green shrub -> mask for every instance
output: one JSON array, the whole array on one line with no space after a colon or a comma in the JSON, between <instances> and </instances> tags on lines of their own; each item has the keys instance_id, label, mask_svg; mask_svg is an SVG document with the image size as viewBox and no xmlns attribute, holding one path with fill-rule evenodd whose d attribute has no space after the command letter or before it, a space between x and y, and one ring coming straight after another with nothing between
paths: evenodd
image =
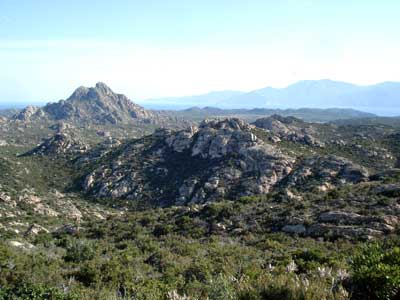
<instances>
[{"instance_id":1,"label":"green shrub","mask_svg":"<svg viewBox=\"0 0 400 300\"><path fill-rule=\"evenodd\" d=\"M89 260L93 258L95 254L95 251L93 243L91 243L85 240L72 240L72 241L69 245L68 244L66 249L67 251L66 255L64 257L65 261L75 262L77 263Z\"/></svg>"},{"instance_id":2,"label":"green shrub","mask_svg":"<svg viewBox=\"0 0 400 300\"><path fill-rule=\"evenodd\" d=\"M23 285L18 287L10 288L0 288L0 300L68 300L79 299L78 297L72 294L65 294L61 291L59 289L40 286L35 286Z\"/></svg>"},{"instance_id":3,"label":"green shrub","mask_svg":"<svg viewBox=\"0 0 400 300\"><path fill-rule=\"evenodd\" d=\"M400 247L396 246L385 245L381 243L372 243L362 247L352 258L353 282L355 289L355 296L357 299L388 300L399 299L400 295Z\"/></svg>"}]
</instances>

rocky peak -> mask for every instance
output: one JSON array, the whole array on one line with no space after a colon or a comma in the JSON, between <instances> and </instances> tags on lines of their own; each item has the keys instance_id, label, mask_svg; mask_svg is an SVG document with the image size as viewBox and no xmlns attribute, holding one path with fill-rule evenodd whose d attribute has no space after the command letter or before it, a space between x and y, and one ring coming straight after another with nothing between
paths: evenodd
<instances>
[{"instance_id":1,"label":"rocky peak","mask_svg":"<svg viewBox=\"0 0 400 300\"><path fill-rule=\"evenodd\" d=\"M114 98L118 98L118 96L122 96L124 95L119 95L113 92L105 83L100 82L96 83L95 87L90 87L90 88L82 86L76 89L72 94L67 100L68 101L74 101L79 100L83 101L93 99L106 100L110 100L106 98L109 97Z\"/></svg>"},{"instance_id":2,"label":"rocky peak","mask_svg":"<svg viewBox=\"0 0 400 300\"><path fill-rule=\"evenodd\" d=\"M84 96L88 94L89 90L89 88L82 86L80 86L75 90L69 98L70 99L80 99L84 97Z\"/></svg>"},{"instance_id":3,"label":"rocky peak","mask_svg":"<svg viewBox=\"0 0 400 300\"><path fill-rule=\"evenodd\" d=\"M60 103L56 109L50 109L47 111L55 111L59 110L63 111L67 111L67 117L70 118L97 122L98 123L127 123L131 122L135 119L144 119L151 118L152 114L140 106L129 100L125 95L114 93L106 84L99 82L93 87L89 88L83 87L79 87L64 103ZM60 116L64 116L63 112Z\"/></svg>"},{"instance_id":4,"label":"rocky peak","mask_svg":"<svg viewBox=\"0 0 400 300\"><path fill-rule=\"evenodd\" d=\"M61 100L55 103L50 103L42 108L29 106L23 110L13 118L14 120L29 121L34 121L42 119L53 121L68 121L96 123L100 124L133 123L140 121L147 122L152 119L156 119L155 114L146 110L142 107L134 103L124 95L115 93L104 83L99 82L95 86L90 88L82 86L76 89L67 100Z\"/></svg>"},{"instance_id":5,"label":"rocky peak","mask_svg":"<svg viewBox=\"0 0 400 300\"><path fill-rule=\"evenodd\" d=\"M96 82L95 88L98 92L104 95L108 95L113 94L113 92L106 84L102 82L98 82L97 84Z\"/></svg>"}]
</instances>

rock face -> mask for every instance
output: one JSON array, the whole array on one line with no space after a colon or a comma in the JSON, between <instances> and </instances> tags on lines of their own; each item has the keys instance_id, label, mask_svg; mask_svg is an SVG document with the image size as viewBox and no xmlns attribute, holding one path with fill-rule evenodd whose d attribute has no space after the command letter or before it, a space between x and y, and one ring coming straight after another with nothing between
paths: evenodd
<instances>
[{"instance_id":1,"label":"rock face","mask_svg":"<svg viewBox=\"0 0 400 300\"><path fill-rule=\"evenodd\" d=\"M60 215L60 214L48 205L45 203L43 201L40 197L26 193L24 194L19 196L18 201L18 203L23 203L23 204L31 206L34 212L39 215L43 215L52 217L56 217Z\"/></svg>"},{"instance_id":2,"label":"rock face","mask_svg":"<svg viewBox=\"0 0 400 300\"><path fill-rule=\"evenodd\" d=\"M400 186L397 184L388 184L377 187L373 191L374 193L378 195L381 195L391 197L399 197L400 195Z\"/></svg>"},{"instance_id":3,"label":"rock face","mask_svg":"<svg viewBox=\"0 0 400 300\"><path fill-rule=\"evenodd\" d=\"M56 103L50 103L42 108L29 106L13 117L14 120L27 121L31 121L41 119L48 119L56 121L63 120L85 122L90 122L102 124L107 124L128 123L134 120L149 120L153 117L152 113L147 111L140 106L132 102L124 95L115 93L107 86L103 83L97 83L95 87L88 88L84 87L80 87L66 100L62 100Z\"/></svg>"},{"instance_id":4,"label":"rock face","mask_svg":"<svg viewBox=\"0 0 400 300\"><path fill-rule=\"evenodd\" d=\"M330 189L339 184L343 184L348 183L353 184L368 180L369 173L365 168L354 163L344 158L332 155L330 156L314 156L307 158L299 163L297 168L290 174L286 180L285 185L289 187L295 187L301 190L311 189L316 187L322 192Z\"/></svg>"},{"instance_id":5,"label":"rock face","mask_svg":"<svg viewBox=\"0 0 400 300\"><path fill-rule=\"evenodd\" d=\"M313 224L304 224L300 218L296 224L288 224L283 226L280 230L286 233L314 237L322 237L331 239L342 238L350 238L348 239L361 238L371 239L396 232L400 223L399 217L392 215L372 216L374 215L363 215L347 211L326 211L317 215Z\"/></svg>"},{"instance_id":6,"label":"rock face","mask_svg":"<svg viewBox=\"0 0 400 300\"><path fill-rule=\"evenodd\" d=\"M56 133L55 135L47 139L42 143L33 149L22 155L24 156L33 155L46 155L67 154L73 154L82 153L88 150L88 146L79 140L67 134L63 133Z\"/></svg>"},{"instance_id":7,"label":"rock face","mask_svg":"<svg viewBox=\"0 0 400 300\"><path fill-rule=\"evenodd\" d=\"M301 120L294 117L283 117L279 115L272 115L272 116L264 118L259 119L254 122L254 125L260 128L262 128L270 132L272 135L271 139L278 142L282 139L290 141L297 142L311 146L319 146L321 147L325 145L314 136L316 130L312 127L311 123L307 123Z\"/></svg>"},{"instance_id":8,"label":"rock face","mask_svg":"<svg viewBox=\"0 0 400 300\"><path fill-rule=\"evenodd\" d=\"M23 121L28 121L34 118L38 119L44 117L45 113L44 112L40 107L32 106L28 106L22 110L15 115L14 114L13 119Z\"/></svg>"},{"instance_id":9,"label":"rock face","mask_svg":"<svg viewBox=\"0 0 400 300\"><path fill-rule=\"evenodd\" d=\"M355 213L342 211L331 211L320 214L318 219L318 223L312 225L307 228L307 235L312 236L325 236L329 235L332 237L346 237L353 238L359 236L363 236L367 238L378 237L386 234L395 232L399 224L399 220L398 217L390 215L378 216L366 216Z\"/></svg>"},{"instance_id":10,"label":"rock face","mask_svg":"<svg viewBox=\"0 0 400 300\"><path fill-rule=\"evenodd\" d=\"M261 194L267 193L286 176L290 173L295 160L284 154L274 146L264 143L255 136L250 125L238 119L204 121L198 128L192 127L186 130L175 132L160 130L150 136L120 146L103 159L103 164L92 171L84 178L83 189L89 194L95 197L112 198L122 198L139 200L154 201L160 204L171 204L200 203L226 197L235 198L246 195Z\"/></svg>"}]
</instances>

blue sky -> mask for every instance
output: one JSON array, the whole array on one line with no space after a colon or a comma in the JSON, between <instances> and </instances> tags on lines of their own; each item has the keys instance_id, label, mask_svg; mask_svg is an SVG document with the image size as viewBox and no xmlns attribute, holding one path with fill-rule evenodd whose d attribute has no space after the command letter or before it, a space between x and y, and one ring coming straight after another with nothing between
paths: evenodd
<instances>
[{"instance_id":1,"label":"blue sky","mask_svg":"<svg viewBox=\"0 0 400 300\"><path fill-rule=\"evenodd\" d=\"M400 23L398 19L400 1L317 0L245 1L226 0L180 1L108 1L0 0L0 102L18 101L25 102L55 101L69 96L76 87L81 85L92 86L98 81L104 81L116 91L124 93L134 100L154 97L187 95L227 89L248 91L266 86L282 87L299 80L328 78L362 84L369 84L384 81L400 81Z\"/></svg>"}]
</instances>

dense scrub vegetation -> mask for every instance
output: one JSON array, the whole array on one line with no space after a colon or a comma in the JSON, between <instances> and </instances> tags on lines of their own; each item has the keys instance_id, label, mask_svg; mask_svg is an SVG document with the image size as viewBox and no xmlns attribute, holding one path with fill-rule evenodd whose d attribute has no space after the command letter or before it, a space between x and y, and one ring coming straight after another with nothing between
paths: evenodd
<instances>
[{"instance_id":1,"label":"dense scrub vegetation","mask_svg":"<svg viewBox=\"0 0 400 300\"><path fill-rule=\"evenodd\" d=\"M400 241L394 237L388 237L385 243L370 243L366 244L341 240L327 241L252 230L226 233L218 223L233 214L243 212L253 199L247 198L237 202L219 202L201 208L202 217L187 217L200 208L194 207L135 210L110 216L106 220L86 222L79 227L71 224L69 229L55 233L43 233L26 238L32 246L13 248L6 241L0 243L0 299L211 299L255 299L287 300L310 299L398 299L400 284Z\"/></svg>"}]
</instances>

